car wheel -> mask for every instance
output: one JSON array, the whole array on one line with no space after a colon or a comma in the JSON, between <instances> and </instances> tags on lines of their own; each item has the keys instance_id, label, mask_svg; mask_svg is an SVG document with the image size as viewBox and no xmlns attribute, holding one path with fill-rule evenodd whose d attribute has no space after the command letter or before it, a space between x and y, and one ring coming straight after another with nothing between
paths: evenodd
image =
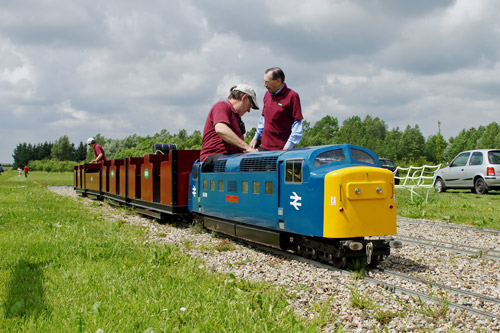
<instances>
[{"instance_id":1,"label":"car wheel","mask_svg":"<svg viewBox=\"0 0 500 333\"><path fill-rule=\"evenodd\" d=\"M475 192L478 194L486 194L488 191L486 184L483 178L477 178L474 183Z\"/></svg>"},{"instance_id":2,"label":"car wheel","mask_svg":"<svg viewBox=\"0 0 500 333\"><path fill-rule=\"evenodd\" d=\"M446 191L446 188L442 179L441 178L437 178L434 185L436 192L441 193Z\"/></svg>"}]
</instances>

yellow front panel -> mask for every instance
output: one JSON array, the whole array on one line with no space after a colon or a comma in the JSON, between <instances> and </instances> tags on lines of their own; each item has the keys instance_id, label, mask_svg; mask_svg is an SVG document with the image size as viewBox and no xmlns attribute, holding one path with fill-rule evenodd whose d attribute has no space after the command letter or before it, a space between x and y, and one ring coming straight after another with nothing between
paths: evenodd
<instances>
[{"instance_id":1,"label":"yellow front panel","mask_svg":"<svg viewBox=\"0 0 500 333\"><path fill-rule=\"evenodd\" d=\"M393 235L397 233L394 179L392 172L386 169L371 167L350 167L328 173L325 178L324 211L324 237L331 238L338 238L359 237Z\"/></svg>"}]
</instances>

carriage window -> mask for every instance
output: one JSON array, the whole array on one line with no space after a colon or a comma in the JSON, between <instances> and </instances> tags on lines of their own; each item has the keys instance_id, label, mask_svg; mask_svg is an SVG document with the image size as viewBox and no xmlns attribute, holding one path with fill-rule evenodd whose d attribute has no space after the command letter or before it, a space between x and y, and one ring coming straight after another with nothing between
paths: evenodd
<instances>
[{"instance_id":1,"label":"carriage window","mask_svg":"<svg viewBox=\"0 0 500 333\"><path fill-rule=\"evenodd\" d=\"M374 159L371 155L364 151L356 149L351 149L351 152L354 160L357 161L368 163L374 165L376 165L376 163Z\"/></svg>"},{"instance_id":2,"label":"carriage window","mask_svg":"<svg viewBox=\"0 0 500 333\"><path fill-rule=\"evenodd\" d=\"M208 186L207 184L207 180L205 180L207 179L203 180L203 190L207 190Z\"/></svg>"},{"instance_id":3,"label":"carriage window","mask_svg":"<svg viewBox=\"0 0 500 333\"><path fill-rule=\"evenodd\" d=\"M302 174L303 160L287 160L285 166L285 183L302 183Z\"/></svg>"},{"instance_id":4,"label":"carriage window","mask_svg":"<svg viewBox=\"0 0 500 333\"><path fill-rule=\"evenodd\" d=\"M218 186L218 190L220 191L224 191L224 182L223 180L219 180Z\"/></svg>"},{"instance_id":5,"label":"carriage window","mask_svg":"<svg viewBox=\"0 0 500 333\"><path fill-rule=\"evenodd\" d=\"M211 191L215 191L215 180L210 180L210 189Z\"/></svg>"},{"instance_id":6,"label":"carriage window","mask_svg":"<svg viewBox=\"0 0 500 333\"><path fill-rule=\"evenodd\" d=\"M248 193L248 181L242 181L242 193Z\"/></svg>"},{"instance_id":7,"label":"carriage window","mask_svg":"<svg viewBox=\"0 0 500 333\"><path fill-rule=\"evenodd\" d=\"M335 150L327 151L322 153L315 158L315 167L316 167L327 164L337 162L344 161L345 159L344 151L341 149L337 149Z\"/></svg>"},{"instance_id":8,"label":"carriage window","mask_svg":"<svg viewBox=\"0 0 500 333\"><path fill-rule=\"evenodd\" d=\"M265 182L265 194L273 194L273 183L271 182Z\"/></svg>"},{"instance_id":9,"label":"carriage window","mask_svg":"<svg viewBox=\"0 0 500 333\"><path fill-rule=\"evenodd\" d=\"M260 182L256 181L254 181L253 184L253 193L256 194L260 194Z\"/></svg>"}]
</instances>

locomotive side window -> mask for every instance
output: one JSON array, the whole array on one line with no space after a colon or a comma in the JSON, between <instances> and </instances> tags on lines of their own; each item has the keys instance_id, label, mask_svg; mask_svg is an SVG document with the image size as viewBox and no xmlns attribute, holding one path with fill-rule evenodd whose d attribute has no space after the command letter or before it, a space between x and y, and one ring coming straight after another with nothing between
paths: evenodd
<instances>
[{"instance_id":1,"label":"locomotive side window","mask_svg":"<svg viewBox=\"0 0 500 333\"><path fill-rule=\"evenodd\" d=\"M266 180L265 185L265 194L273 194L273 183L271 182L267 182Z\"/></svg>"},{"instance_id":2,"label":"locomotive side window","mask_svg":"<svg viewBox=\"0 0 500 333\"><path fill-rule=\"evenodd\" d=\"M354 160L357 161L368 163L374 165L376 165L376 163L374 159L371 155L364 151L356 149L351 149L351 152Z\"/></svg>"},{"instance_id":3,"label":"locomotive side window","mask_svg":"<svg viewBox=\"0 0 500 333\"><path fill-rule=\"evenodd\" d=\"M223 180L219 180L218 185L218 190L222 192L223 190L224 192L224 182Z\"/></svg>"},{"instance_id":4,"label":"locomotive side window","mask_svg":"<svg viewBox=\"0 0 500 333\"><path fill-rule=\"evenodd\" d=\"M315 167L336 162L340 162L345 160L345 155L343 150L341 149L334 149L336 150L327 151L322 153L315 158Z\"/></svg>"},{"instance_id":5,"label":"locomotive side window","mask_svg":"<svg viewBox=\"0 0 500 333\"><path fill-rule=\"evenodd\" d=\"M302 174L303 160L287 160L285 164L285 183L292 183L296 184L298 183L302 183Z\"/></svg>"},{"instance_id":6,"label":"locomotive side window","mask_svg":"<svg viewBox=\"0 0 500 333\"><path fill-rule=\"evenodd\" d=\"M242 193L248 193L248 181L242 181Z\"/></svg>"},{"instance_id":7,"label":"locomotive side window","mask_svg":"<svg viewBox=\"0 0 500 333\"><path fill-rule=\"evenodd\" d=\"M256 181L254 181L253 184L253 193L256 194L260 194L260 182Z\"/></svg>"},{"instance_id":8,"label":"locomotive side window","mask_svg":"<svg viewBox=\"0 0 500 333\"><path fill-rule=\"evenodd\" d=\"M210 180L210 189L211 191L215 191L215 180Z\"/></svg>"},{"instance_id":9,"label":"locomotive side window","mask_svg":"<svg viewBox=\"0 0 500 333\"><path fill-rule=\"evenodd\" d=\"M204 181L203 179L203 190L207 190L208 186L206 178Z\"/></svg>"}]
</instances>

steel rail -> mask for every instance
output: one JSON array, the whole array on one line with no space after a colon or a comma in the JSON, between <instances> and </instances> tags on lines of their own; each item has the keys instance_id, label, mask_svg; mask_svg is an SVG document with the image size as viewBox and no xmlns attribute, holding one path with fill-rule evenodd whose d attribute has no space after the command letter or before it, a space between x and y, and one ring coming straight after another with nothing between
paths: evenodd
<instances>
[{"instance_id":1,"label":"steel rail","mask_svg":"<svg viewBox=\"0 0 500 333\"><path fill-rule=\"evenodd\" d=\"M399 235L395 235L394 239L400 240L404 243L416 244L450 251L469 255L473 256L477 256L478 258L482 258L500 261L500 256L490 254L491 252L495 253L499 251L493 250L483 249L461 244L458 244L461 246L471 248L475 250L471 250L461 249L456 247L450 246L442 246L438 243L456 245L452 243L436 240L423 239L404 236Z\"/></svg>"},{"instance_id":2,"label":"steel rail","mask_svg":"<svg viewBox=\"0 0 500 333\"><path fill-rule=\"evenodd\" d=\"M309 264L316 267L340 273L347 276L354 276L354 273L331 266L284 251L262 245L244 241L245 244L249 244L257 249L290 259ZM365 276L363 280L375 286L381 286L385 289L394 293L399 293L418 297L425 300L436 302L437 298L427 294L402 287L389 283ZM450 302L448 306L453 309L463 310L480 316L500 320L500 315L499 315L457 303Z\"/></svg>"},{"instance_id":3,"label":"steel rail","mask_svg":"<svg viewBox=\"0 0 500 333\"><path fill-rule=\"evenodd\" d=\"M392 270L380 268L377 268L378 271L386 274L394 276L411 281L428 285L438 287L442 289L448 290L461 295L478 298L487 301L497 304L500 304L500 299L486 295L481 294L453 287L437 282L430 281L420 278L409 275Z\"/></svg>"},{"instance_id":4,"label":"steel rail","mask_svg":"<svg viewBox=\"0 0 500 333\"><path fill-rule=\"evenodd\" d=\"M488 229L490 228L479 229L475 227L467 225L460 225L456 224L437 221L429 222L424 220L407 218L402 217L398 217L397 222L402 222L412 224L416 224L432 226L453 229L457 229L474 231L479 233L496 234L500 234L500 229Z\"/></svg>"}]
</instances>

